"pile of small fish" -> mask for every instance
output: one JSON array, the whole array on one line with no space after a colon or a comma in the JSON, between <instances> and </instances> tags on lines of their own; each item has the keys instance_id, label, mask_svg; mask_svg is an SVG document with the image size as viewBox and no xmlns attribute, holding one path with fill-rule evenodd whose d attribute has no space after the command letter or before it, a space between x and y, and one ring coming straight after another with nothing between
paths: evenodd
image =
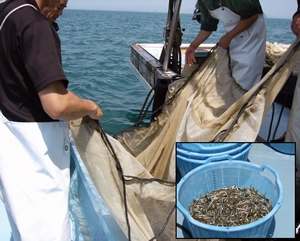
<instances>
[{"instance_id":1,"label":"pile of small fish","mask_svg":"<svg viewBox=\"0 0 300 241\"><path fill-rule=\"evenodd\" d=\"M190 215L196 220L203 223L218 226L230 227L231 226L238 226L250 223L258 220L268 214L272 209L272 205L271 201L261 194L251 186L248 188L239 188L238 186L234 185L230 187L225 187L206 194L199 198L193 201L189 208Z\"/></svg>"}]
</instances>

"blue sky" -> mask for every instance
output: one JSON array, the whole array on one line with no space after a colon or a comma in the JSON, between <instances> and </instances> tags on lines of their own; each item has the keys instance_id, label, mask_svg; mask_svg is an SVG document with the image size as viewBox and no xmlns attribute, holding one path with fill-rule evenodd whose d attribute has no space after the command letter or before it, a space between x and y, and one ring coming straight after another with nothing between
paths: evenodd
<instances>
[{"instance_id":1,"label":"blue sky","mask_svg":"<svg viewBox=\"0 0 300 241\"><path fill-rule=\"evenodd\" d=\"M111 1L103 0L68 0L68 9L86 9L105 10L128 11L138 11L151 12L155 11L160 12L167 12L168 6L168 0L109 0ZM274 18L285 18L290 19L292 15L296 10L297 6L297 0L260 0L262 6L267 17ZM182 0L181 9L181 13L193 13L194 7L197 0Z\"/></svg>"}]
</instances>

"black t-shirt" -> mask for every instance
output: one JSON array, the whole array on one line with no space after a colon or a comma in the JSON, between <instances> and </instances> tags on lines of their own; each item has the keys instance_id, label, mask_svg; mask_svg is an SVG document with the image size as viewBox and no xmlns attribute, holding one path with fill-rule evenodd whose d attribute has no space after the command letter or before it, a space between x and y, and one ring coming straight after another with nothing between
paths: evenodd
<instances>
[{"instance_id":1,"label":"black t-shirt","mask_svg":"<svg viewBox=\"0 0 300 241\"><path fill-rule=\"evenodd\" d=\"M43 109L38 94L45 86L56 81L63 81L67 88L68 81L62 68L60 41L59 37L49 21L41 14L35 1L33 0L10 0L8 5L6 2L0 5L0 27L9 12L17 6L28 4L33 5L22 7L10 14L0 30L0 109L5 117L11 121L22 122L43 122L54 121Z\"/></svg>"}]
</instances>

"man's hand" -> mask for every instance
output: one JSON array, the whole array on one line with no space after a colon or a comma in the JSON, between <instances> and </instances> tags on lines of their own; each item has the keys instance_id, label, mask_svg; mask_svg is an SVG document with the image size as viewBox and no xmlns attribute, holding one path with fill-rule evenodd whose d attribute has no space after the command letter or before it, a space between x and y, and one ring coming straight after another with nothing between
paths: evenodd
<instances>
[{"instance_id":1,"label":"man's hand","mask_svg":"<svg viewBox=\"0 0 300 241\"><path fill-rule=\"evenodd\" d=\"M232 39L233 38L229 37L226 33L219 41L218 45L223 48L226 49L228 49Z\"/></svg>"},{"instance_id":2,"label":"man's hand","mask_svg":"<svg viewBox=\"0 0 300 241\"><path fill-rule=\"evenodd\" d=\"M190 66L196 63L195 54L195 49L193 47L189 46L186 51L185 54L185 64L190 65Z\"/></svg>"}]
</instances>

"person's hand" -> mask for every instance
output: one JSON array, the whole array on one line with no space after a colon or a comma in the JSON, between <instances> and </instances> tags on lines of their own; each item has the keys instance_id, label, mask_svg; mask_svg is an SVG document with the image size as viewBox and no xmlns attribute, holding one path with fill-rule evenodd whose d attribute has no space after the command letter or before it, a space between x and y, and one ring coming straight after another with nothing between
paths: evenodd
<instances>
[{"instance_id":1,"label":"person's hand","mask_svg":"<svg viewBox=\"0 0 300 241\"><path fill-rule=\"evenodd\" d=\"M294 34L299 37L300 37L300 13L299 13L295 15L294 16L291 23L291 29Z\"/></svg>"},{"instance_id":2,"label":"person's hand","mask_svg":"<svg viewBox=\"0 0 300 241\"><path fill-rule=\"evenodd\" d=\"M96 107L95 111L91 112L89 115L89 117L95 120L100 120L102 118L103 114L103 113L100 107L95 103L93 103L97 106Z\"/></svg>"},{"instance_id":3,"label":"person's hand","mask_svg":"<svg viewBox=\"0 0 300 241\"><path fill-rule=\"evenodd\" d=\"M223 35L219 41L218 45L223 48L226 49L228 49L231 42L231 38L226 34L224 36Z\"/></svg>"},{"instance_id":4,"label":"person's hand","mask_svg":"<svg viewBox=\"0 0 300 241\"><path fill-rule=\"evenodd\" d=\"M186 51L185 54L185 64L190 65L190 66L196 63L195 54L195 49L193 47L189 46Z\"/></svg>"}]
</instances>

